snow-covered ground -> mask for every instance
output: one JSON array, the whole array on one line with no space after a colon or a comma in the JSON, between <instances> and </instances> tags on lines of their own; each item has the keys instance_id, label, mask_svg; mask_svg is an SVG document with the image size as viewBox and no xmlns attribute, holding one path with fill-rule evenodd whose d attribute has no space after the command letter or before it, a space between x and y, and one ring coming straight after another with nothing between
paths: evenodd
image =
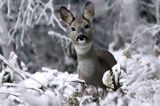
<instances>
[{"instance_id":1,"label":"snow-covered ground","mask_svg":"<svg viewBox=\"0 0 160 106\"><path fill-rule=\"evenodd\" d=\"M122 87L116 92L110 90L105 92L101 87L96 87L82 83L76 82L78 79L78 74L71 74L60 72L55 69L51 69L44 67L39 71L34 74L30 74L27 72L25 72L25 64L22 71L20 70L15 60L16 56L13 52L11 57L8 62L13 68L19 72L24 79L23 81L16 72L12 70L8 67L4 68L0 74L1 84L0 89L0 106L58 106L65 105L63 106L70 105L89 105L93 106L98 104L102 106L156 106L160 106L160 58L154 56L149 54L145 54L135 53L131 54L132 57L128 59L122 55L122 49L113 53L118 62L121 66L122 72L121 70L121 75L120 82L122 83ZM5 78L4 77L8 78L7 74L3 74L6 72L11 73L11 79L12 83L4 82Z\"/></svg>"}]
</instances>

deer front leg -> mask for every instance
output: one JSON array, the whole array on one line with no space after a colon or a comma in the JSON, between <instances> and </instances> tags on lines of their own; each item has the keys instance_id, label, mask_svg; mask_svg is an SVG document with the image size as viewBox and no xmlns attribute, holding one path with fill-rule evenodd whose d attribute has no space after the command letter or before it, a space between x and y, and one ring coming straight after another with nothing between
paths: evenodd
<instances>
[{"instance_id":1,"label":"deer front leg","mask_svg":"<svg viewBox=\"0 0 160 106\"><path fill-rule=\"evenodd\" d=\"M79 79L84 80L84 76L82 74L79 67L77 67L78 77Z\"/></svg>"}]
</instances>

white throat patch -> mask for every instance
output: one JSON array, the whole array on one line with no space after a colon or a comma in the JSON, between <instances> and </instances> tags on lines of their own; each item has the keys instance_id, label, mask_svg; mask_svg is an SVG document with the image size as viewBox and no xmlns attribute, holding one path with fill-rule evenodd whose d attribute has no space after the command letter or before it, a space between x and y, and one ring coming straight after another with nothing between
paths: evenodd
<instances>
[{"instance_id":1,"label":"white throat patch","mask_svg":"<svg viewBox=\"0 0 160 106\"><path fill-rule=\"evenodd\" d=\"M85 44L86 42L86 38L85 38L82 40L78 39L78 43L81 44Z\"/></svg>"},{"instance_id":2,"label":"white throat patch","mask_svg":"<svg viewBox=\"0 0 160 106\"><path fill-rule=\"evenodd\" d=\"M83 54L87 52L91 49L92 45L92 42L82 45L76 45L74 46L77 54Z\"/></svg>"}]
</instances>

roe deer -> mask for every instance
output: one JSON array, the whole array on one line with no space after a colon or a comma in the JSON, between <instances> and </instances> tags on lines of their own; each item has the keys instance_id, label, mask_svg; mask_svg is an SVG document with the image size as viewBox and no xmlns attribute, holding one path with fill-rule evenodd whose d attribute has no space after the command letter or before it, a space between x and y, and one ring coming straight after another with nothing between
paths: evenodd
<instances>
[{"instance_id":1,"label":"roe deer","mask_svg":"<svg viewBox=\"0 0 160 106\"><path fill-rule=\"evenodd\" d=\"M73 44L75 48L77 54L78 62L78 66L77 68L79 76L80 79L85 80L85 82L95 85L103 85L102 80L103 75L107 70L111 70L112 67L117 63L114 57L111 53L106 50L100 49L95 49L93 43L93 37L91 23L92 25L92 19L95 13L94 6L92 2L90 1L86 3L82 16L76 16L75 18L71 11L64 7L61 7L60 10L60 15L63 21L69 26L70 30L70 37Z\"/></svg>"}]
</instances>

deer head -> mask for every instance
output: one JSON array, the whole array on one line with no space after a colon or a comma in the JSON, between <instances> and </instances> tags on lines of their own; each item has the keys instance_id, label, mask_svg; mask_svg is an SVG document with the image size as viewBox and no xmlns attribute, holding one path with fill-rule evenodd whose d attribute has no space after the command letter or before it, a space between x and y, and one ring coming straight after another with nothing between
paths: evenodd
<instances>
[{"instance_id":1,"label":"deer head","mask_svg":"<svg viewBox=\"0 0 160 106\"><path fill-rule=\"evenodd\" d=\"M92 19L95 13L95 11L93 3L89 1L90 2L87 2L83 11L83 14L80 16L74 16L72 12L66 8L65 7L61 7L60 10L60 15L63 21L69 26L70 32L70 37L74 46L76 50L77 54L83 54L90 50L92 46L93 42L92 27L91 28L92 20Z\"/></svg>"}]
</instances>

